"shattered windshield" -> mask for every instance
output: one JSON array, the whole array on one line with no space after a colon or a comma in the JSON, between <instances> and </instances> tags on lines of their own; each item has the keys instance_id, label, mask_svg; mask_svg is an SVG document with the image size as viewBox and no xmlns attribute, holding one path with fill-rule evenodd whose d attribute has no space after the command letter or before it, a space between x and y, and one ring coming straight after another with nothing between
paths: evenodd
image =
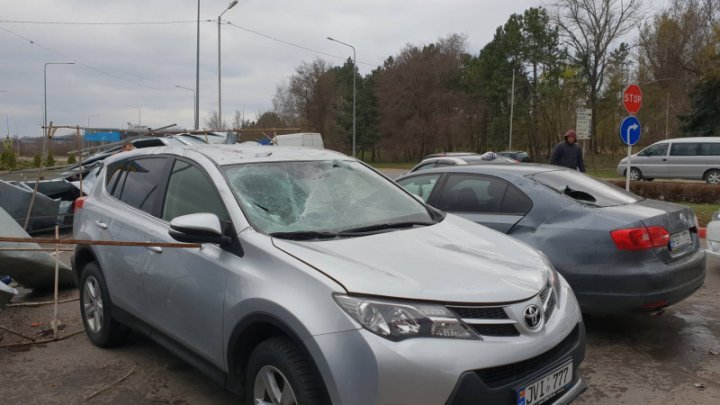
<instances>
[{"instance_id":1,"label":"shattered windshield","mask_svg":"<svg viewBox=\"0 0 720 405\"><path fill-rule=\"evenodd\" d=\"M360 163L351 161L332 160L324 161L254 163L229 166L224 169L225 176L243 211L255 228L267 234L294 232L340 232L381 225L408 223L430 224L435 222L424 205L386 179L380 176Z\"/></svg>"},{"instance_id":2,"label":"shattered windshield","mask_svg":"<svg viewBox=\"0 0 720 405\"><path fill-rule=\"evenodd\" d=\"M585 205L599 207L605 207L630 204L643 200L641 198L618 187L597 180L591 177L575 171L558 170L540 173L532 176L534 180Z\"/></svg>"}]
</instances>

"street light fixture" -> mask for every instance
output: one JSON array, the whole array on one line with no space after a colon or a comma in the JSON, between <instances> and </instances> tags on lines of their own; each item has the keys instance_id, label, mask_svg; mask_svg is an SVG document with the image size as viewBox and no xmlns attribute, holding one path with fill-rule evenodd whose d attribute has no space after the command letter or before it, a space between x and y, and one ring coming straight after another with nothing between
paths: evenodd
<instances>
[{"instance_id":1,"label":"street light fixture","mask_svg":"<svg viewBox=\"0 0 720 405\"><path fill-rule=\"evenodd\" d=\"M233 0L228 6L218 17L218 125L222 126L222 115L221 92L221 19L223 15L237 4L239 0Z\"/></svg>"},{"instance_id":2,"label":"street light fixture","mask_svg":"<svg viewBox=\"0 0 720 405\"><path fill-rule=\"evenodd\" d=\"M338 40L331 37L327 37L328 40L342 44L351 48L353 52L353 120L352 143L352 154L354 158L356 155L356 51L354 46Z\"/></svg>"},{"instance_id":3,"label":"street light fixture","mask_svg":"<svg viewBox=\"0 0 720 405\"><path fill-rule=\"evenodd\" d=\"M195 106L195 90L191 88L183 86L177 85L174 86L177 88L178 88L190 91L193 93L193 98L194 108ZM195 119L197 120L197 115Z\"/></svg>"}]
</instances>

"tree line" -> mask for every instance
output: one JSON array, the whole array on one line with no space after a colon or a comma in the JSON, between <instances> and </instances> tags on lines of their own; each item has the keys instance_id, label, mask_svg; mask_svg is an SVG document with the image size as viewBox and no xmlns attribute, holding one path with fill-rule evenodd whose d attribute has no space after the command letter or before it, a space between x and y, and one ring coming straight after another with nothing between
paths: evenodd
<instances>
[{"instance_id":1,"label":"tree line","mask_svg":"<svg viewBox=\"0 0 720 405\"><path fill-rule=\"evenodd\" d=\"M527 150L534 159L543 160L568 128L574 128L577 108L592 109L591 138L585 146L589 154L621 153L617 127L626 114L620 99L628 83L638 83L644 90L644 105L638 116L643 124L643 145L668 137L720 135L720 0L672 0L669 7L652 12L644 0L552 0L546 6L511 15L505 24L497 28L492 40L475 54L468 47L466 36L453 33L426 45L408 45L366 76L359 73L349 58L341 67L320 59L302 63L288 81L278 85L271 110L260 115L257 121L241 121L236 113L236 127L295 127L322 133L327 147L346 152L351 151L353 74L357 83L357 154L368 160L415 161L432 152L507 150L510 140L510 114L513 110L512 149Z\"/></svg>"}]
</instances>

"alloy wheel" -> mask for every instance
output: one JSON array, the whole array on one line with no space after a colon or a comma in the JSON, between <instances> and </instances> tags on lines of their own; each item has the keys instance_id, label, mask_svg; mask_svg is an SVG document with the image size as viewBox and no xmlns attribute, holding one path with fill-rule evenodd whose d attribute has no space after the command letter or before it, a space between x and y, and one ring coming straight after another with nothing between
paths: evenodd
<instances>
[{"instance_id":1,"label":"alloy wheel","mask_svg":"<svg viewBox=\"0 0 720 405\"><path fill-rule=\"evenodd\" d=\"M255 378L254 391L254 405L296 405L297 401L291 386L286 377L276 368L269 365L264 365L258 372Z\"/></svg>"},{"instance_id":2,"label":"alloy wheel","mask_svg":"<svg viewBox=\"0 0 720 405\"><path fill-rule=\"evenodd\" d=\"M91 332L97 333L102 329L103 323L103 302L98 281L94 276L90 276L86 280L83 290L83 309L87 325Z\"/></svg>"},{"instance_id":3,"label":"alloy wheel","mask_svg":"<svg viewBox=\"0 0 720 405\"><path fill-rule=\"evenodd\" d=\"M708 184L720 184L720 171L715 171L708 173L706 180Z\"/></svg>"},{"instance_id":4,"label":"alloy wheel","mask_svg":"<svg viewBox=\"0 0 720 405\"><path fill-rule=\"evenodd\" d=\"M630 171L630 175L629 177L631 181L638 181L641 177L641 176L640 172L636 169L631 169Z\"/></svg>"}]
</instances>

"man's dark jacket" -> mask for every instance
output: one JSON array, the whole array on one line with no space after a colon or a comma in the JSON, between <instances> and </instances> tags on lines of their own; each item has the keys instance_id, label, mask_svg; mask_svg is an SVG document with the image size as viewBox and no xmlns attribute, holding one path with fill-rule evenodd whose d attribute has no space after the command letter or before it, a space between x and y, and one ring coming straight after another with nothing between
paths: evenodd
<instances>
[{"instance_id":1,"label":"man's dark jacket","mask_svg":"<svg viewBox=\"0 0 720 405\"><path fill-rule=\"evenodd\" d=\"M555 146L551 155L550 160L550 164L566 167L575 170L580 170L581 172L585 172L585 168L583 160L582 151L576 144L571 144L565 141L563 141Z\"/></svg>"}]
</instances>

